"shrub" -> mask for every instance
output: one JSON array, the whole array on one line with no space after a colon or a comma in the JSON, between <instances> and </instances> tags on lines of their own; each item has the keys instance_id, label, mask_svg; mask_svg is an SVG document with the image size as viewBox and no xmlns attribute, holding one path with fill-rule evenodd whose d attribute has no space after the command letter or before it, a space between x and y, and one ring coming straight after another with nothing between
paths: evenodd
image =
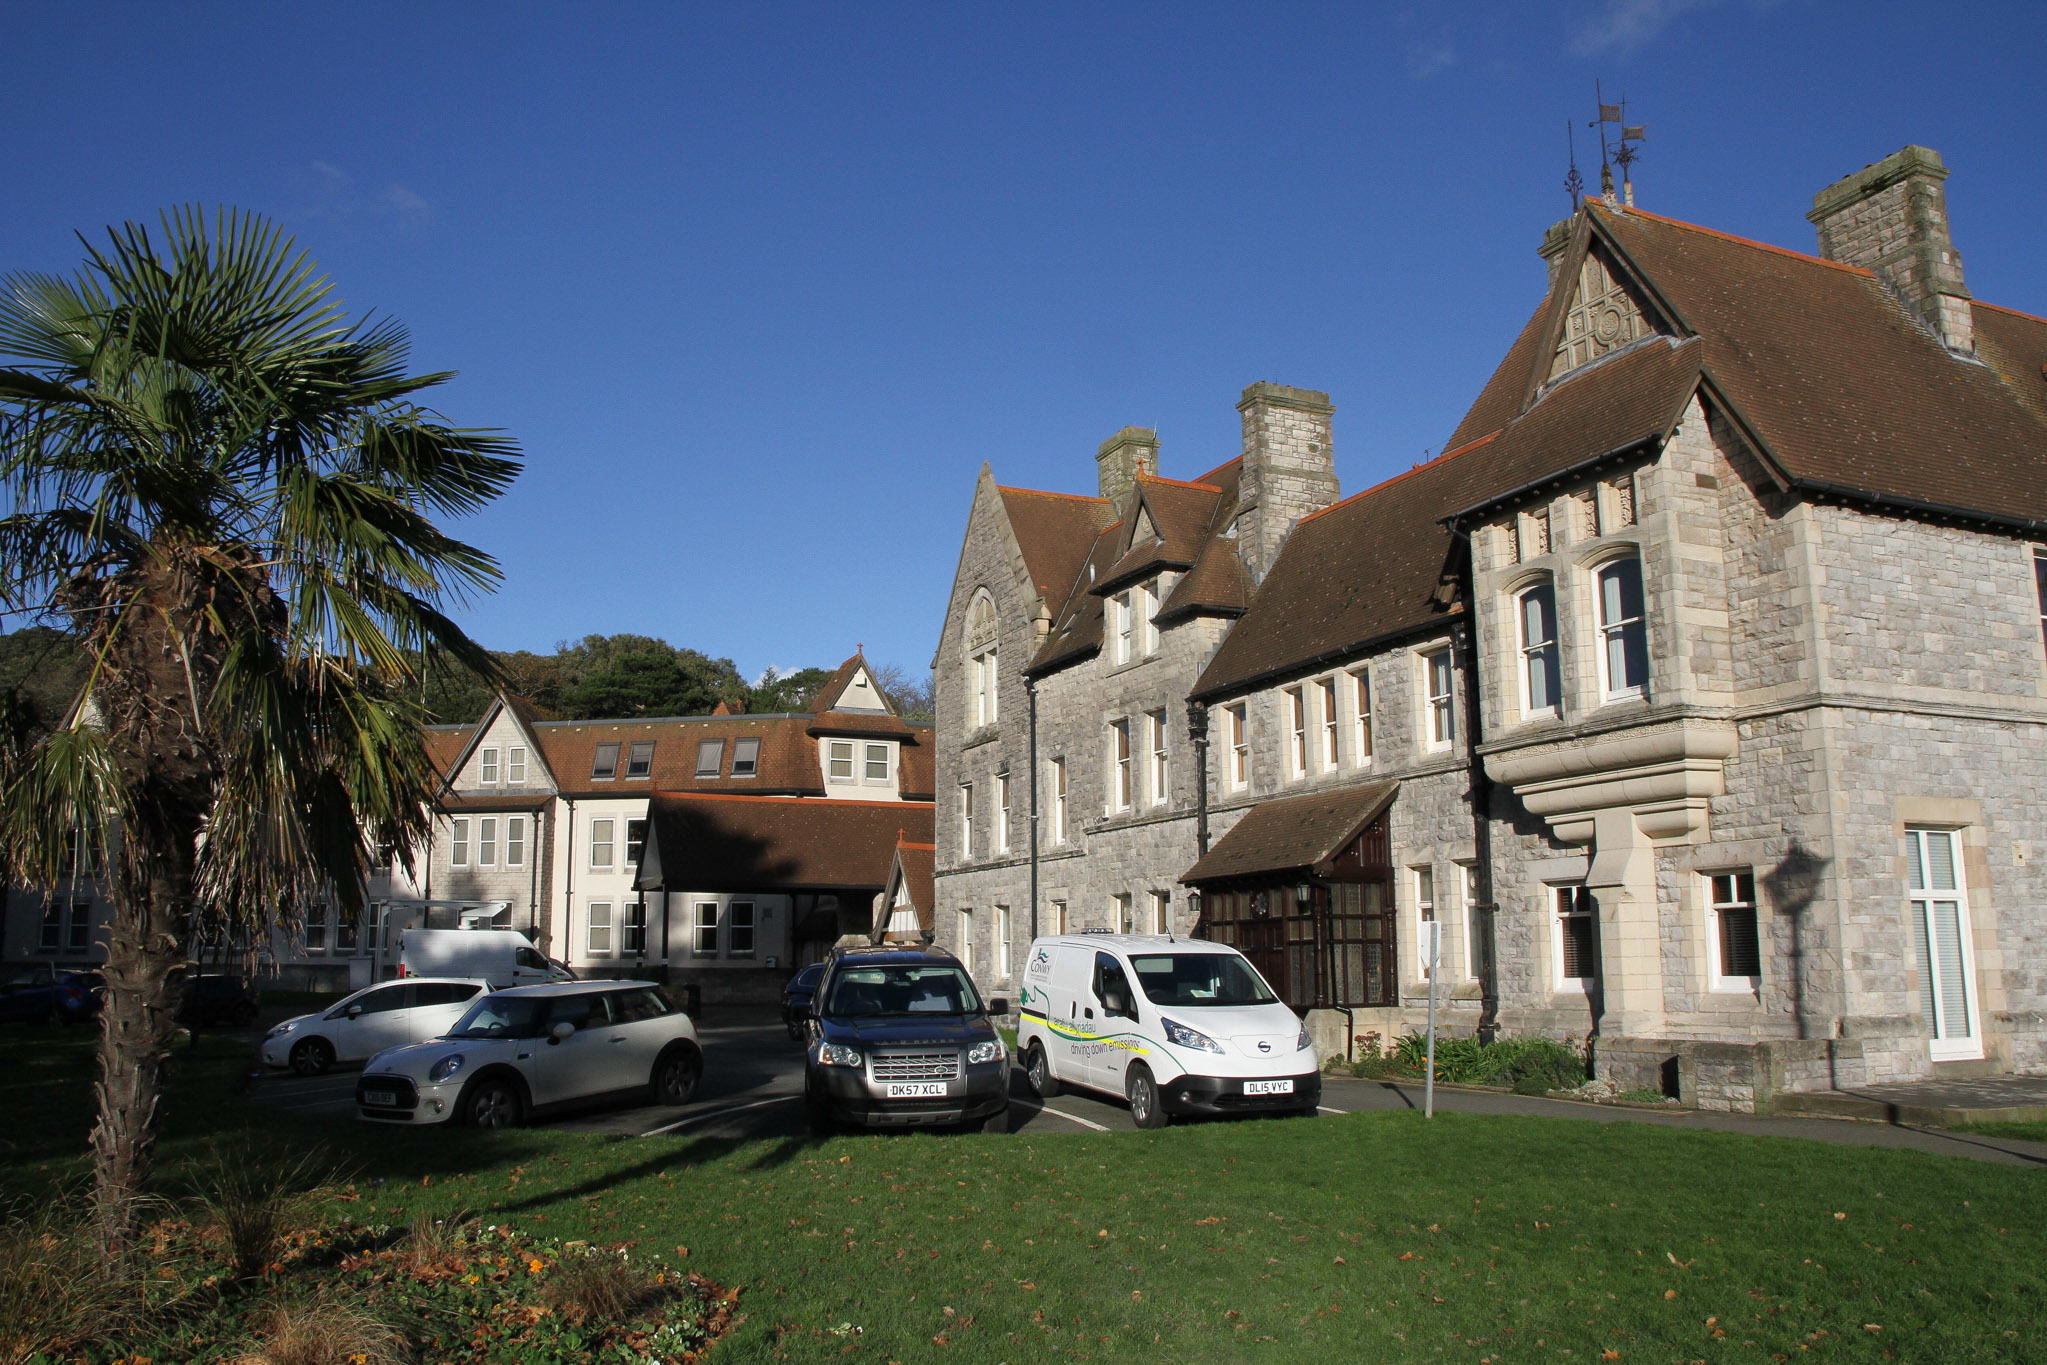
<instances>
[{"instance_id":1,"label":"shrub","mask_svg":"<svg viewBox=\"0 0 2047 1365\"><path fill-rule=\"evenodd\" d=\"M279 1162L269 1162L253 1143L243 1142L226 1149L214 1148L209 1163L193 1178L197 1191L193 1198L226 1237L231 1251L234 1276L239 1279L258 1279L277 1260L285 1234L309 1213L318 1190L340 1177L317 1148Z\"/></svg>"},{"instance_id":2,"label":"shrub","mask_svg":"<svg viewBox=\"0 0 2047 1365\"><path fill-rule=\"evenodd\" d=\"M10 1217L0 1229L0 1365L13 1365L59 1357L118 1332L135 1320L141 1304L140 1285L119 1266L109 1266L101 1256L90 1225L60 1204Z\"/></svg>"},{"instance_id":3,"label":"shrub","mask_svg":"<svg viewBox=\"0 0 2047 1365\"><path fill-rule=\"evenodd\" d=\"M589 1247L578 1247L564 1255L543 1289L544 1298L571 1323L612 1323L631 1318L656 1295L656 1286L649 1277L633 1267L622 1251L603 1251Z\"/></svg>"},{"instance_id":4,"label":"shrub","mask_svg":"<svg viewBox=\"0 0 2047 1365\"><path fill-rule=\"evenodd\" d=\"M1440 1082L1511 1087L1518 1093L1531 1094L1578 1085L1586 1078L1586 1058L1570 1046L1540 1037L1509 1038L1483 1045L1475 1036L1437 1034L1434 1077ZM1427 1065L1427 1035L1409 1032L1382 1052L1377 1034L1359 1035L1360 1057L1351 1070L1360 1077L1421 1077Z\"/></svg>"},{"instance_id":5,"label":"shrub","mask_svg":"<svg viewBox=\"0 0 2047 1365\"><path fill-rule=\"evenodd\" d=\"M233 1365L402 1365L412 1357L400 1332L359 1306L326 1297L294 1303L281 1303L264 1314L258 1329L259 1348L240 1357Z\"/></svg>"}]
</instances>

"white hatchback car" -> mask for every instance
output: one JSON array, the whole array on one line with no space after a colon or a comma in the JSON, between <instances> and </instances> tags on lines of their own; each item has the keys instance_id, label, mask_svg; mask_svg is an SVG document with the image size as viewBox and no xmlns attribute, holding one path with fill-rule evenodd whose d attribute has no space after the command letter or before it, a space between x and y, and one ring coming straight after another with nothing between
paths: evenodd
<instances>
[{"instance_id":1,"label":"white hatchback car","mask_svg":"<svg viewBox=\"0 0 2047 1365\"><path fill-rule=\"evenodd\" d=\"M454 1121L481 1128L509 1128L534 1115L598 1099L631 1096L667 1105L684 1105L694 1097L703 1067L695 1026L658 987L641 981L559 983L508 989L487 994L437 1040L394 1048L369 1059L356 1087L359 1117L380 1122L426 1124Z\"/></svg>"},{"instance_id":2,"label":"white hatchback car","mask_svg":"<svg viewBox=\"0 0 2047 1365\"><path fill-rule=\"evenodd\" d=\"M479 994L489 990L488 981L467 978L417 977L376 984L348 996L325 1012L298 1016L271 1028L260 1047L260 1058L268 1067L288 1067L302 1077L323 1074L338 1062L358 1062L388 1048L438 1037L461 1018Z\"/></svg>"}]
</instances>

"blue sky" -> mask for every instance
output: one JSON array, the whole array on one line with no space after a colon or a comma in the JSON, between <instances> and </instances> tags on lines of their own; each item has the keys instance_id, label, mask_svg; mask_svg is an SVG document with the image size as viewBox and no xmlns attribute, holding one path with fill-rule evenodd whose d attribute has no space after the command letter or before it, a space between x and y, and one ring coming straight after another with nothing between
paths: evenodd
<instances>
[{"instance_id":1,"label":"blue sky","mask_svg":"<svg viewBox=\"0 0 2047 1365\"><path fill-rule=\"evenodd\" d=\"M933 652L976 472L985 459L1003 482L1092 493L1094 448L1123 424L1159 427L1164 474L1186 478L1236 454L1240 389L1262 378L1330 391L1346 494L1436 452L1541 294L1540 232L1565 213L1565 123L1595 184L1594 79L1650 130L1636 182L1642 207L1806 251L1813 191L1913 141L1944 154L1955 240L1978 298L2047 313L2041 118L2047 111L2047 6L1722 1L1582 0L1563 4L1293 5L11 5L0 58L0 122L11 134L0 271L72 269L75 235L183 202L236 204L277 218L319 259L351 307L396 315L411 327L416 368L461 370L436 401L457 424L507 428L524 446L527 470L503 502L458 528L504 564L503 590L460 614L486 645L540 649L589 632L640 631L735 659L744 670L835 663L863 641L871 658L921 669Z\"/></svg>"}]
</instances>

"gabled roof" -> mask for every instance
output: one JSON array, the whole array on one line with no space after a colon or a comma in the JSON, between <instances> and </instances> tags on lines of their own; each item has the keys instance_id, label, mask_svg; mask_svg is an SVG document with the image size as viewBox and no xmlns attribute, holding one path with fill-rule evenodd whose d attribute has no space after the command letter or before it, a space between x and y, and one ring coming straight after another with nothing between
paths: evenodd
<instances>
[{"instance_id":1,"label":"gabled roof","mask_svg":"<svg viewBox=\"0 0 2047 1365\"><path fill-rule=\"evenodd\" d=\"M935 894L934 890L935 844L907 841L907 831L899 832L894 857L894 863L884 887L884 896L878 909L876 928L878 933L886 932L887 925L897 907L895 903L898 887L907 896L907 903L915 912L920 930L928 933L935 928Z\"/></svg>"},{"instance_id":2,"label":"gabled roof","mask_svg":"<svg viewBox=\"0 0 2047 1365\"><path fill-rule=\"evenodd\" d=\"M1055 612L1067 594L1102 530L1114 520L1114 512L1107 499L998 486L1004 509L1036 591Z\"/></svg>"},{"instance_id":3,"label":"gabled roof","mask_svg":"<svg viewBox=\"0 0 2047 1365\"><path fill-rule=\"evenodd\" d=\"M1107 594L1132 581L1162 569L1187 569L1195 563L1205 546L1222 491L1218 486L1169 480L1139 474L1135 483L1136 500L1132 515L1123 519L1124 541L1122 555L1089 589L1097 595ZM1146 527L1154 534L1139 536Z\"/></svg>"},{"instance_id":4,"label":"gabled roof","mask_svg":"<svg viewBox=\"0 0 2047 1365\"><path fill-rule=\"evenodd\" d=\"M1399 791L1399 781L1389 780L1259 803L1246 813L1179 881L1195 883L1300 870L1327 872L1334 859L1389 806Z\"/></svg>"},{"instance_id":5,"label":"gabled roof","mask_svg":"<svg viewBox=\"0 0 2047 1365\"><path fill-rule=\"evenodd\" d=\"M660 792L650 800L648 836L636 888L650 890L881 890L889 877L900 838L932 841L932 807L922 804Z\"/></svg>"}]
</instances>

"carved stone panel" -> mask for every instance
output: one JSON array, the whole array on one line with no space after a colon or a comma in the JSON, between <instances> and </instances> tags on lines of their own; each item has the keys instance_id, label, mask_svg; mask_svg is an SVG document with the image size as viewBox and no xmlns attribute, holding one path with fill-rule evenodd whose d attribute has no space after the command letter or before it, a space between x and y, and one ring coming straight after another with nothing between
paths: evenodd
<instances>
[{"instance_id":1,"label":"carved stone panel","mask_svg":"<svg viewBox=\"0 0 2047 1365\"><path fill-rule=\"evenodd\" d=\"M1598 252L1588 252L1581 265L1576 287L1550 371L1551 381L1657 330L1635 298L1613 274Z\"/></svg>"}]
</instances>

